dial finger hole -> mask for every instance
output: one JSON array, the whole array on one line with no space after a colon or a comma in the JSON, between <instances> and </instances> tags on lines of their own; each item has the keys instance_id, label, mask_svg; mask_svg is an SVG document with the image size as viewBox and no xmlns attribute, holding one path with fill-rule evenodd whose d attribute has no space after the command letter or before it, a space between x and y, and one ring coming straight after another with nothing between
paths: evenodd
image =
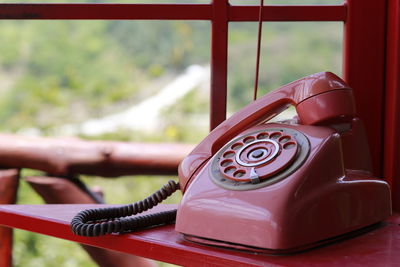
<instances>
[{"instance_id":1,"label":"dial finger hole","mask_svg":"<svg viewBox=\"0 0 400 267\"><path fill-rule=\"evenodd\" d=\"M226 167L233 164L233 161L229 159L227 160L225 160L220 163L220 164L222 167Z\"/></svg>"},{"instance_id":2,"label":"dial finger hole","mask_svg":"<svg viewBox=\"0 0 400 267\"><path fill-rule=\"evenodd\" d=\"M257 139L267 139L268 137L268 133L262 132L263 133L260 133L257 135Z\"/></svg>"},{"instance_id":3,"label":"dial finger hole","mask_svg":"<svg viewBox=\"0 0 400 267\"><path fill-rule=\"evenodd\" d=\"M278 139L281 135L281 133L279 132L275 132L271 134L270 137L272 139Z\"/></svg>"},{"instance_id":4,"label":"dial finger hole","mask_svg":"<svg viewBox=\"0 0 400 267\"><path fill-rule=\"evenodd\" d=\"M233 150L237 150L241 148L242 146L243 148L243 144L241 143L236 143L231 146L231 147Z\"/></svg>"},{"instance_id":5,"label":"dial finger hole","mask_svg":"<svg viewBox=\"0 0 400 267\"><path fill-rule=\"evenodd\" d=\"M224 153L223 156L225 158L231 158L236 154L232 151L228 151Z\"/></svg>"},{"instance_id":6,"label":"dial finger hole","mask_svg":"<svg viewBox=\"0 0 400 267\"><path fill-rule=\"evenodd\" d=\"M283 147L285 149L291 149L295 147L297 145L293 142L288 142L284 144Z\"/></svg>"},{"instance_id":7,"label":"dial finger hole","mask_svg":"<svg viewBox=\"0 0 400 267\"><path fill-rule=\"evenodd\" d=\"M285 143L289 141L291 138L290 136L283 136L279 138L279 142L281 143Z\"/></svg>"},{"instance_id":8,"label":"dial finger hole","mask_svg":"<svg viewBox=\"0 0 400 267\"><path fill-rule=\"evenodd\" d=\"M242 141L247 144L254 141L256 139L252 136L249 136L247 137Z\"/></svg>"},{"instance_id":9,"label":"dial finger hole","mask_svg":"<svg viewBox=\"0 0 400 267\"><path fill-rule=\"evenodd\" d=\"M240 178L244 176L246 172L243 170L239 170L235 172L234 172L233 176L236 178Z\"/></svg>"},{"instance_id":10,"label":"dial finger hole","mask_svg":"<svg viewBox=\"0 0 400 267\"><path fill-rule=\"evenodd\" d=\"M236 167L232 166L231 166L229 167L228 167L224 169L224 173L229 174L231 174L236 171Z\"/></svg>"}]
</instances>

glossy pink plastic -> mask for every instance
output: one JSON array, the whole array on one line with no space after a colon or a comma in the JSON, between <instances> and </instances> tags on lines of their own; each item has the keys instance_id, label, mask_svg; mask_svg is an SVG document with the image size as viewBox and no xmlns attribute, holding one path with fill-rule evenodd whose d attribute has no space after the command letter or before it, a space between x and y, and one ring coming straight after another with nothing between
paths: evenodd
<instances>
[{"instance_id":1,"label":"glossy pink plastic","mask_svg":"<svg viewBox=\"0 0 400 267\"><path fill-rule=\"evenodd\" d=\"M387 183L372 176L371 163L365 133L361 121L356 118L351 89L336 76L330 73L319 73L289 84L267 95L243 109L218 127L185 159L180 168L180 177L182 185L186 187L177 215L176 230L184 234L192 240L207 243L213 242L225 246L257 251L260 249L284 252L302 249L373 224L383 220L391 214L390 190ZM288 128L301 132L308 140L310 149L307 159L297 170L281 180L263 187L247 191L228 190L214 183L210 178L210 169L214 154L226 143L232 139L255 131L274 128ZM282 110L288 104L295 104L301 124L289 124L281 123L259 124Z\"/></svg>"}]
</instances>

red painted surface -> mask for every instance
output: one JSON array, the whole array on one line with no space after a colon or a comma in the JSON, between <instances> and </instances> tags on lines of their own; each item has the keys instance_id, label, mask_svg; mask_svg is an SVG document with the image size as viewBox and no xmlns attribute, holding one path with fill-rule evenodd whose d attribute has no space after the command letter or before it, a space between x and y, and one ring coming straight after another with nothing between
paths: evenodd
<instances>
[{"instance_id":1,"label":"red painted surface","mask_svg":"<svg viewBox=\"0 0 400 267\"><path fill-rule=\"evenodd\" d=\"M42 4L44 3L25 4L21 3L17 4L8 4L2 3L0 6L0 19L120 19L122 20L126 19L133 20L154 19L167 20L172 19L195 20L210 20L212 15L212 9L210 5L204 4L197 5L193 4L130 4L75 4L71 3L67 4Z\"/></svg>"},{"instance_id":2,"label":"red painted surface","mask_svg":"<svg viewBox=\"0 0 400 267\"><path fill-rule=\"evenodd\" d=\"M276 5L270 6L266 5L263 9L263 20L266 21L344 21L346 18L346 6L342 5L332 5L314 6L310 5L306 6L302 6L290 5L292 6ZM230 21L258 21L259 8L256 6L231 6L229 17Z\"/></svg>"},{"instance_id":3,"label":"red painted surface","mask_svg":"<svg viewBox=\"0 0 400 267\"><path fill-rule=\"evenodd\" d=\"M172 19L195 20L211 20L218 19L213 16L215 12L224 17L222 8L229 11L227 15L229 21L258 21L258 8L253 6L227 6L228 0L214 0L214 3L210 4L72 4L74 3L65 4L57 3L53 4L41 3L25 4L21 3L17 4L12 4L0 3L0 19L126 19L133 20L144 19L165 20ZM344 21L346 17L346 7L341 5L335 6L326 5L322 6L277 6L265 6L263 19L266 21Z\"/></svg>"},{"instance_id":4,"label":"red painted surface","mask_svg":"<svg viewBox=\"0 0 400 267\"><path fill-rule=\"evenodd\" d=\"M228 0L213 0L213 19L211 25L211 74L210 97L210 129L212 130L225 120L226 116L227 96L227 75L228 47Z\"/></svg>"},{"instance_id":5,"label":"red painted surface","mask_svg":"<svg viewBox=\"0 0 400 267\"><path fill-rule=\"evenodd\" d=\"M15 169L0 169L0 204L16 204L18 185L19 187L19 170ZM0 266L5 267L12 267L12 258L13 236L13 230L9 228L0 226Z\"/></svg>"},{"instance_id":6,"label":"red painted surface","mask_svg":"<svg viewBox=\"0 0 400 267\"><path fill-rule=\"evenodd\" d=\"M86 244L128 253L185 266L316 266L347 266L351 265L366 266L398 266L400 262L400 234L399 227L400 219L398 215L392 217L380 227L363 235L308 251L303 253L285 256L272 256L246 253L194 244L184 240L181 235L175 231L173 226L165 226L126 235L115 235L92 238L80 237L72 234L69 228L69 222L76 213L81 210L95 207L91 205L32 205L34 206L24 205L17 206L3 205L0 209L0 224L7 225L26 230ZM175 206L160 205L156 210L162 210L175 208Z\"/></svg>"},{"instance_id":7,"label":"red painted surface","mask_svg":"<svg viewBox=\"0 0 400 267\"><path fill-rule=\"evenodd\" d=\"M400 2L396 0L389 0L388 7L387 38L386 87L385 110L385 124L384 155L383 159L384 167L384 177L391 185L392 189L393 205L395 210L400 210L400 169L399 165L400 159L400 84Z\"/></svg>"},{"instance_id":8,"label":"red painted surface","mask_svg":"<svg viewBox=\"0 0 400 267\"><path fill-rule=\"evenodd\" d=\"M345 23L344 34L344 52L343 73L345 81L353 88L356 102L357 112L365 124L370 147L375 176L382 177L383 135L384 127L383 123L384 113L384 85L385 79L384 75L385 53L385 1L365 0L348 0L346 3L348 15Z\"/></svg>"}]
</instances>

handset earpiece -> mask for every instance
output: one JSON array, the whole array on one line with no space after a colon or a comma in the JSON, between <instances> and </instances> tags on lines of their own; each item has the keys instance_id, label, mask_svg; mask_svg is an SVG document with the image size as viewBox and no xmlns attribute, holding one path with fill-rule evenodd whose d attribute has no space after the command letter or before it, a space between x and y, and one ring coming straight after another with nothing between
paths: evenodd
<instances>
[{"instance_id":1,"label":"handset earpiece","mask_svg":"<svg viewBox=\"0 0 400 267\"><path fill-rule=\"evenodd\" d=\"M271 119L291 105L295 106L300 120L302 124L318 125L350 121L355 115L354 101L351 88L344 81L334 74L329 72L323 72L311 75L288 84L260 98L239 111L223 122L210 133L180 164L179 169L180 185L183 192L194 173L218 151L221 147L240 133L249 128Z\"/></svg>"},{"instance_id":2,"label":"handset earpiece","mask_svg":"<svg viewBox=\"0 0 400 267\"><path fill-rule=\"evenodd\" d=\"M348 90L333 90L318 94L308 98L297 104L296 111L302 124L309 125L330 125L338 123L351 122L355 115L355 108L354 99L352 91L347 88L342 88Z\"/></svg>"}]
</instances>

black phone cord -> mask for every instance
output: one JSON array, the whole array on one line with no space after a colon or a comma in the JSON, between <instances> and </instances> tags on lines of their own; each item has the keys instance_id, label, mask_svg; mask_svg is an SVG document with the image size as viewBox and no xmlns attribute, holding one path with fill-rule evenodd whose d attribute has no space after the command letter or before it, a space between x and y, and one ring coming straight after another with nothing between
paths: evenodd
<instances>
[{"instance_id":1,"label":"black phone cord","mask_svg":"<svg viewBox=\"0 0 400 267\"><path fill-rule=\"evenodd\" d=\"M116 207L94 209L90 209L79 212L72 220L70 225L73 233L77 235L91 237L114 233L126 233L138 229L156 225L169 224L175 222L177 209L167 211L129 218L122 218L140 213L141 213L152 208L170 196L179 189L179 184L172 180L171 180L160 189L145 199L137 202L122 206Z\"/></svg>"}]
</instances>

